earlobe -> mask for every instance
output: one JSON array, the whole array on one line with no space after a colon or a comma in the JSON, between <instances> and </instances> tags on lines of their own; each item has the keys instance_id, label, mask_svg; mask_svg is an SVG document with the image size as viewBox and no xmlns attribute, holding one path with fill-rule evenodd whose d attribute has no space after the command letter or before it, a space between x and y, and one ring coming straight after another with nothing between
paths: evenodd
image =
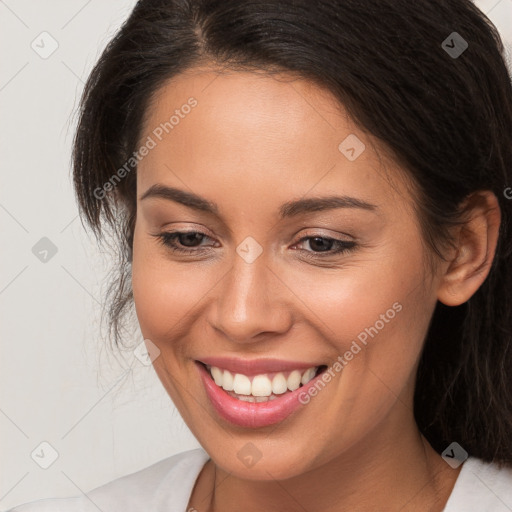
<instances>
[{"instance_id":1,"label":"earlobe","mask_svg":"<svg viewBox=\"0 0 512 512\"><path fill-rule=\"evenodd\" d=\"M455 255L447 267L441 278L438 290L438 300L448 306L456 306L465 302L475 293L485 280L489 273L495 254L498 239L501 214L498 201L494 193L490 191L480 191L472 193L465 202L465 212L468 220L460 227Z\"/></svg>"}]
</instances>

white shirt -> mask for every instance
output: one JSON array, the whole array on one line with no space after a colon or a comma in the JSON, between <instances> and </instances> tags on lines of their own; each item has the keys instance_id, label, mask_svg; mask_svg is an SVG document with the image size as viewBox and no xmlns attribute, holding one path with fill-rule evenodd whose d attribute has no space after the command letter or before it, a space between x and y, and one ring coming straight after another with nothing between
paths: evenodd
<instances>
[{"instance_id":1,"label":"white shirt","mask_svg":"<svg viewBox=\"0 0 512 512\"><path fill-rule=\"evenodd\" d=\"M105 512L187 512L187 507L196 479L209 457L203 449L199 448L174 455L139 471L112 481L97 488L80 497L55 499L45 499L18 506L7 512L96 512L100 511ZM512 512L512 468L506 467L499 468L494 464L486 463L477 458L469 457L464 463L443 512Z\"/></svg>"}]
</instances>

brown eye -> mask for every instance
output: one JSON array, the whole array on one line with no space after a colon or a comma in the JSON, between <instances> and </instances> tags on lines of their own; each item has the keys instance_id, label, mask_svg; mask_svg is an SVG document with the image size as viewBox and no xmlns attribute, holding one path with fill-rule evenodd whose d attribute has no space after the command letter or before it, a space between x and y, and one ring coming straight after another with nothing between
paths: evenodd
<instances>
[{"instance_id":1,"label":"brown eye","mask_svg":"<svg viewBox=\"0 0 512 512\"><path fill-rule=\"evenodd\" d=\"M184 254L197 254L203 251L209 247L201 245L202 240L211 238L204 233L192 231L188 232L177 232L164 232L154 235L163 245L169 248L172 252Z\"/></svg>"},{"instance_id":2,"label":"brown eye","mask_svg":"<svg viewBox=\"0 0 512 512\"><path fill-rule=\"evenodd\" d=\"M330 250L334 244L335 240L321 237L311 237L309 240L309 245L314 252L318 251L322 252Z\"/></svg>"},{"instance_id":3,"label":"brown eye","mask_svg":"<svg viewBox=\"0 0 512 512\"><path fill-rule=\"evenodd\" d=\"M177 238L180 244L186 247L195 247L197 242L199 241L199 244L202 240L203 234L196 232L190 232L186 233L177 233Z\"/></svg>"},{"instance_id":4,"label":"brown eye","mask_svg":"<svg viewBox=\"0 0 512 512\"><path fill-rule=\"evenodd\" d=\"M327 256L347 252L356 247L356 243L352 241L345 241L327 237L317 236L309 236L301 239L299 243L307 242L311 250L303 249L307 253L321 256L324 254Z\"/></svg>"}]
</instances>

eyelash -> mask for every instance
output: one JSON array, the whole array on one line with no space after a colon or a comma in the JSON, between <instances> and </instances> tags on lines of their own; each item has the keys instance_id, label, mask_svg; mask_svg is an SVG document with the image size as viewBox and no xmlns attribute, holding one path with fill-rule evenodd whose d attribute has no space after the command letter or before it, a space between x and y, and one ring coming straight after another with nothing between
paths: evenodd
<instances>
[{"instance_id":1,"label":"eyelash","mask_svg":"<svg viewBox=\"0 0 512 512\"><path fill-rule=\"evenodd\" d=\"M176 245L176 239L181 235L190 235L195 234L210 238L206 234L196 231L178 231L174 232L163 232L158 234L152 235L157 238L159 242L174 253L185 255L189 255L201 253L202 249L192 248L187 248L185 249ZM348 253L356 247L356 243L352 241L344 241L328 237L311 235L301 238L296 244L317 238L320 239L334 242L334 246L338 245L338 249L331 251L322 251L318 252L314 251L300 250L307 253L307 258L322 258L332 256L338 254Z\"/></svg>"}]
</instances>

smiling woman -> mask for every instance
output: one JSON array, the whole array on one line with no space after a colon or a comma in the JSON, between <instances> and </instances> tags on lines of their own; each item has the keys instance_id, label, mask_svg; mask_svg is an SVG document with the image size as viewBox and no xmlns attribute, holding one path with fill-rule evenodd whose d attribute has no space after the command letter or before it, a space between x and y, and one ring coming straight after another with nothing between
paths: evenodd
<instances>
[{"instance_id":1,"label":"smiling woman","mask_svg":"<svg viewBox=\"0 0 512 512\"><path fill-rule=\"evenodd\" d=\"M469 0L318 0L159 0L141 0L101 57L86 84L74 149L74 184L84 218L100 239L111 228L119 239L122 265L109 297L112 335L121 344L124 313L133 305L149 351L157 350L152 366L202 449L182 453L76 498L24 505L14 510L195 511L421 511L512 510L512 275L512 204L502 192L512 181L512 90L497 29Z\"/></svg>"}]
</instances>

